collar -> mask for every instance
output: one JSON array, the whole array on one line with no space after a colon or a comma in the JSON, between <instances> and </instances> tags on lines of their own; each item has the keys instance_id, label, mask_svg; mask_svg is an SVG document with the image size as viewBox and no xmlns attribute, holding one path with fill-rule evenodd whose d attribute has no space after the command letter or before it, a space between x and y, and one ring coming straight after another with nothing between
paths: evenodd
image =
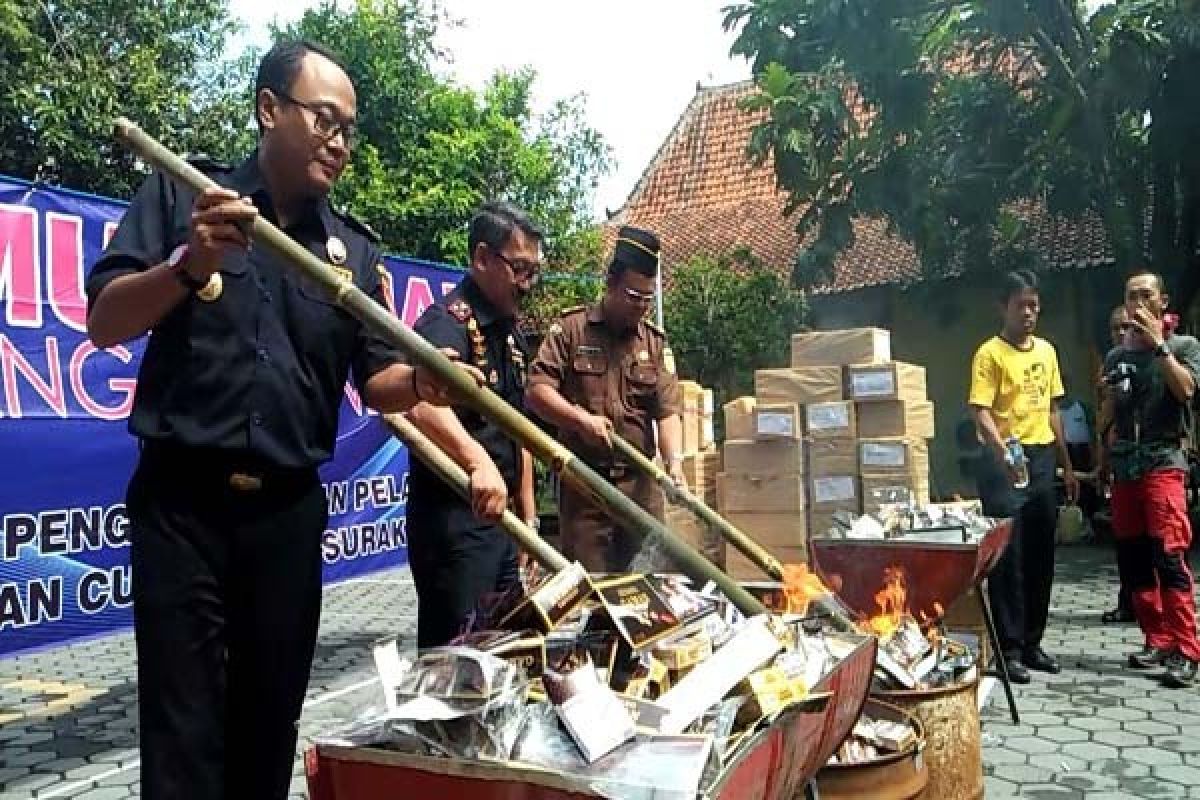
<instances>
[{"instance_id":1,"label":"collar","mask_svg":"<svg viewBox=\"0 0 1200 800\"><path fill-rule=\"evenodd\" d=\"M468 274L460 284L462 295L471 307L473 313L480 326L487 326L499 321L511 321L511 317L507 317L501 314L487 298L472 276Z\"/></svg>"},{"instance_id":2,"label":"collar","mask_svg":"<svg viewBox=\"0 0 1200 800\"><path fill-rule=\"evenodd\" d=\"M259 163L260 152L257 148L229 174L229 185L243 196L254 197L271 209L271 215L275 216L273 206ZM295 227L309 226L316 223L324 236L338 231L338 224L327 197L322 197L310 204L308 213L294 223Z\"/></svg>"}]
</instances>

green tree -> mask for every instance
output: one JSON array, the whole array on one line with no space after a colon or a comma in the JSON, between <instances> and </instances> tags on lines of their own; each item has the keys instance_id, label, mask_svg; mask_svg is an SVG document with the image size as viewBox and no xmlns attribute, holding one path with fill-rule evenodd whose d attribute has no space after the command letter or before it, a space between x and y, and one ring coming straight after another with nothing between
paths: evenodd
<instances>
[{"instance_id":1,"label":"green tree","mask_svg":"<svg viewBox=\"0 0 1200 800\"><path fill-rule=\"evenodd\" d=\"M434 38L443 21L437 8L415 0L362 0L351 9L329 2L307 13L283 34L306 36L332 45L344 60L357 86L362 138L336 196L376 228L392 251L432 260L462 263L466 261L466 226L472 211L486 199L508 199L527 209L546 230L549 262L575 265L589 258L589 240L583 233L590 225L590 193L597 179L610 168L609 150L598 133L583 122L583 97L564 98L542 114L536 114L531 100L535 74L530 70L496 74L481 93L456 85L437 74L442 57Z\"/></svg>"},{"instance_id":2,"label":"green tree","mask_svg":"<svg viewBox=\"0 0 1200 800\"><path fill-rule=\"evenodd\" d=\"M664 296L665 325L680 375L714 389L718 404L738 395L753 394L755 369L774 367L790 362L790 334L802 330L807 308L804 293L790 287L786 278L742 249L716 259L701 255L672 269L671 282Z\"/></svg>"},{"instance_id":3,"label":"green tree","mask_svg":"<svg viewBox=\"0 0 1200 800\"><path fill-rule=\"evenodd\" d=\"M128 197L142 178L132 156L113 142L112 119L124 113L179 151L226 157L244 153L253 137L248 87L252 64L248 59L214 61L210 54L221 53L236 27L223 0L67 0L53 3L0 0L0 72L5 78L0 93L0 166L5 172L31 180L37 179L118 197Z\"/></svg>"},{"instance_id":4,"label":"green tree","mask_svg":"<svg viewBox=\"0 0 1200 800\"><path fill-rule=\"evenodd\" d=\"M756 0L729 8L725 25L741 28L734 51L753 58L761 92L747 104L769 115L753 136L750 149L758 160L770 157L808 245L796 261L795 278L804 285L828 278L833 260L854 241L851 220L858 215L884 216L900 235L914 244L926 272L934 275L1034 262L1016 205L1031 200L1069 218L1093 215L1102 221L1118 265L1129 266L1143 259L1148 245L1157 267L1191 279L1200 215L1200 158L1187 143L1200 118L1200 88L1192 78L1200 61L1200 4L1195 0L1127 0L1103 6L1090 15L1077 0L934 2L927 0ZM1153 221L1152 235L1143 237L1146 219Z\"/></svg>"}]
</instances>

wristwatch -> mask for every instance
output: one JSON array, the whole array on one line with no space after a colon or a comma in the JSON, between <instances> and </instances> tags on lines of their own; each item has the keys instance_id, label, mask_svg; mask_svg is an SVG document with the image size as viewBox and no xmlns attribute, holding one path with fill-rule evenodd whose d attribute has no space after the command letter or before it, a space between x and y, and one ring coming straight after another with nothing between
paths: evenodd
<instances>
[{"instance_id":1,"label":"wristwatch","mask_svg":"<svg viewBox=\"0 0 1200 800\"><path fill-rule=\"evenodd\" d=\"M208 286L208 280L199 280L186 271L188 260L188 244L179 244L169 256L166 263L174 278L182 285L191 292L198 292Z\"/></svg>"},{"instance_id":2,"label":"wristwatch","mask_svg":"<svg viewBox=\"0 0 1200 800\"><path fill-rule=\"evenodd\" d=\"M1166 341L1162 341L1154 350L1154 355L1159 358L1165 357L1171 355L1171 351Z\"/></svg>"}]
</instances>

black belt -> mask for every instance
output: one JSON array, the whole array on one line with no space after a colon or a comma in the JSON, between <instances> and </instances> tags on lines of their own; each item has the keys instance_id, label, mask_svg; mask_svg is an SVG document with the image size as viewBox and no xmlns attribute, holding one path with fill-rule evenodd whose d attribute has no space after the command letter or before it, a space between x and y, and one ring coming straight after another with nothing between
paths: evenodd
<instances>
[{"instance_id":1,"label":"black belt","mask_svg":"<svg viewBox=\"0 0 1200 800\"><path fill-rule=\"evenodd\" d=\"M141 440L141 463L154 470L182 470L189 481L220 485L242 493L286 490L306 487L317 479L316 467L283 467L272 463L248 451L195 447L153 440Z\"/></svg>"}]
</instances>

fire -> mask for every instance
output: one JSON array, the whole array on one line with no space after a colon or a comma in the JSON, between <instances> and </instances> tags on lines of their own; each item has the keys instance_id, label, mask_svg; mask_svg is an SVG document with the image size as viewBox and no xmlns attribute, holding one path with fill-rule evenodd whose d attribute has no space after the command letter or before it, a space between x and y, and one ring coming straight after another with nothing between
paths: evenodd
<instances>
[{"instance_id":1,"label":"fire","mask_svg":"<svg viewBox=\"0 0 1200 800\"><path fill-rule=\"evenodd\" d=\"M783 566L783 590L787 612L803 616L807 615L811 603L824 597L829 596L832 592L815 573L810 571L806 564L791 564Z\"/></svg>"},{"instance_id":2,"label":"fire","mask_svg":"<svg viewBox=\"0 0 1200 800\"><path fill-rule=\"evenodd\" d=\"M865 622L863 627L883 639L888 639L894 634L908 614L906 581L903 569L897 566L891 566L884 569L883 586L874 596L880 611Z\"/></svg>"}]
</instances>

